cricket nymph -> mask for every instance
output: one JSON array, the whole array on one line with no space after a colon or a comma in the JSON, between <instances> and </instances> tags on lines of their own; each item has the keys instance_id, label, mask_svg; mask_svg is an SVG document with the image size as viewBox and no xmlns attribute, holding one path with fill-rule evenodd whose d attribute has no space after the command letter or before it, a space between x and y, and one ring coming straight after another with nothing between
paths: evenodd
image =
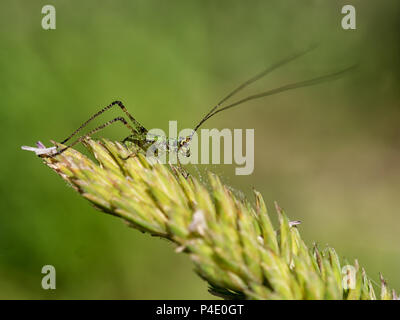
<instances>
[{"instance_id":1,"label":"cricket nymph","mask_svg":"<svg viewBox=\"0 0 400 320\"><path fill-rule=\"evenodd\" d=\"M158 156L162 152L174 152L181 155L185 157L190 157L191 154L190 149L190 142L192 138L192 135L185 137L173 138L169 138L165 136L157 135L147 132L146 136L144 137L141 135L134 134L127 137L121 142L130 149L127 145L127 141L138 146L143 150L146 151L151 147L154 155Z\"/></svg>"},{"instance_id":2,"label":"cricket nymph","mask_svg":"<svg viewBox=\"0 0 400 320\"><path fill-rule=\"evenodd\" d=\"M232 91L215 105L197 124L190 135L186 137L180 137L176 139L153 135L132 116L121 101L115 101L97 112L79 127L69 136L59 144L63 145L67 142L85 127L93 120L116 105L123 111L130 121L129 123L124 117L117 117L91 130L85 135L80 137L70 144L61 149L56 152L49 152L47 156L52 157L56 156L90 136L114 123L120 122L132 133L123 140L123 144L129 142L134 144L145 152L150 148L156 148L156 152L175 152L181 154L186 157L190 157L190 144L195 133L206 121L218 113L242 104L249 101L273 95L290 90L315 85L324 82L336 79L354 68L354 66L332 73L307 80L291 83L266 91L256 94L251 95L237 101L224 106L225 102L237 93L256 81L260 79L276 69L302 56L311 51L314 47L310 48L283 59L249 79ZM39 150L34 149L41 154L44 152L42 148Z\"/></svg>"}]
</instances>

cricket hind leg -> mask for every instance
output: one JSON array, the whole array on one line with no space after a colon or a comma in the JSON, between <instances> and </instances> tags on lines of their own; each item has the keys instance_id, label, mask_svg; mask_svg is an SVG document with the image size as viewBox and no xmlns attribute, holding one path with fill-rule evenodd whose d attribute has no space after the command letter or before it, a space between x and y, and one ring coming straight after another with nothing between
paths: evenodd
<instances>
[{"instance_id":1,"label":"cricket hind leg","mask_svg":"<svg viewBox=\"0 0 400 320\"><path fill-rule=\"evenodd\" d=\"M139 149L146 150L146 145L145 147L144 141L146 141L146 136L147 135L135 133L129 136L128 136L121 141L121 143L125 148L129 150L129 145L128 147L127 142L134 143L132 144L136 145ZM137 151L133 151L125 157L119 157L123 160L127 160L132 157L136 157L138 152Z\"/></svg>"},{"instance_id":2,"label":"cricket hind leg","mask_svg":"<svg viewBox=\"0 0 400 320\"><path fill-rule=\"evenodd\" d=\"M133 129L123 117L117 117L101 125L96 128L91 130L88 134L82 136L69 145L64 148L60 150L56 153L51 156L53 157L62 154L63 152L81 142L86 138L91 136L92 135L105 128L114 123L119 122L123 123L129 130L133 131Z\"/></svg>"},{"instance_id":3,"label":"cricket hind leg","mask_svg":"<svg viewBox=\"0 0 400 320\"><path fill-rule=\"evenodd\" d=\"M130 129L133 133L137 131L142 133L146 133L147 131L128 111L124 105L121 101L114 101L96 113L92 116L86 121L77 129L69 136L61 142L61 144L65 144L67 142L85 127L93 120L108 110L115 106L118 106L128 117L131 121L137 128L137 130L134 130L131 126Z\"/></svg>"}]
</instances>

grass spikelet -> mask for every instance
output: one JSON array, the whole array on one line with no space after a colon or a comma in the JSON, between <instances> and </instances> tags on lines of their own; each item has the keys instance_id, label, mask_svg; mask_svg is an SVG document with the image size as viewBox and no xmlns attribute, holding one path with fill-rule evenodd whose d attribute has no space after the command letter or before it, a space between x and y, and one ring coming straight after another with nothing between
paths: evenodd
<instances>
[{"instance_id":1,"label":"grass spikelet","mask_svg":"<svg viewBox=\"0 0 400 320\"><path fill-rule=\"evenodd\" d=\"M221 182L217 175L209 174L209 188L193 177L185 178L176 167L149 162L139 149L134 156L120 143L106 140L98 141L87 139L84 144L97 161L94 161L75 150L69 148L63 153L54 157L41 156L44 162L98 209L122 219L132 227L150 234L170 240L176 247L176 251L186 253L193 262L198 275L208 282L210 293L226 299L357 299L398 299L396 292L390 289L382 276L380 294L375 294L371 281L356 261L345 270L355 270L353 288L345 288L343 280L349 273L342 273L345 262L341 262L335 250L329 246L321 251L316 244L310 248L304 243L296 226L297 222L291 222L285 212L276 204L279 226L274 228L261 194L255 191L255 208L247 200L239 199Z\"/></svg>"}]
</instances>

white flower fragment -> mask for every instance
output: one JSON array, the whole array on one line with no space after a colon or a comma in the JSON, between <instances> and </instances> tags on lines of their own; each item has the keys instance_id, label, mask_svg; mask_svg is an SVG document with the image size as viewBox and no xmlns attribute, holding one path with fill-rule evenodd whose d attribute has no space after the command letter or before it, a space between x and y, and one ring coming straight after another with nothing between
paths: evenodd
<instances>
[{"instance_id":1,"label":"white flower fragment","mask_svg":"<svg viewBox=\"0 0 400 320\"><path fill-rule=\"evenodd\" d=\"M46 148L42 142L38 141L36 145L37 145L37 147L23 146L21 146L22 151L23 150L35 152L35 154L39 156L42 155L53 155L57 153L57 149L55 146L48 148Z\"/></svg>"},{"instance_id":2,"label":"white flower fragment","mask_svg":"<svg viewBox=\"0 0 400 320\"><path fill-rule=\"evenodd\" d=\"M188 228L190 232L196 232L204 237L206 226L207 228L206 223L203 211L201 210L197 210L193 215L192 220Z\"/></svg>"}]
</instances>

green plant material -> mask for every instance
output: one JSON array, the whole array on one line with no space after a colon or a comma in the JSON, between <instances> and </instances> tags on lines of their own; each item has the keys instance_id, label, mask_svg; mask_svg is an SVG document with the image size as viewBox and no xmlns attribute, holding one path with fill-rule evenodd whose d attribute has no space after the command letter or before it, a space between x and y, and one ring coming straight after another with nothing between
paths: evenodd
<instances>
[{"instance_id":1,"label":"green plant material","mask_svg":"<svg viewBox=\"0 0 400 320\"><path fill-rule=\"evenodd\" d=\"M211 190L193 177L185 178L177 167L148 162L141 151L136 149L137 155L124 160L132 152L120 143L103 140L99 142L87 139L85 145L98 161L98 164L76 150L70 149L55 157L42 156L44 162L55 171L76 190L100 210L121 218L137 229L152 235L168 239L176 245L176 251L188 254L195 265L195 269L199 276L208 282L212 294L228 299L363 299L372 300L378 297L382 299L394 299L398 298L394 290L390 290L382 276L380 294L375 294L371 281L357 263L346 267L356 271L355 284L351 289L344 289L343 280L346 273L342 275L343 265L334 249L329 247L321 250L315 245L309 249L301 238L298 229L288 218L283 210L276 205L279 221L279 229L274 229L262 197L258 192L254 190L256 201L255 209L247 200L239 200L220 180L216 175L209 174Z\"/></svg>"}]
</instances>

